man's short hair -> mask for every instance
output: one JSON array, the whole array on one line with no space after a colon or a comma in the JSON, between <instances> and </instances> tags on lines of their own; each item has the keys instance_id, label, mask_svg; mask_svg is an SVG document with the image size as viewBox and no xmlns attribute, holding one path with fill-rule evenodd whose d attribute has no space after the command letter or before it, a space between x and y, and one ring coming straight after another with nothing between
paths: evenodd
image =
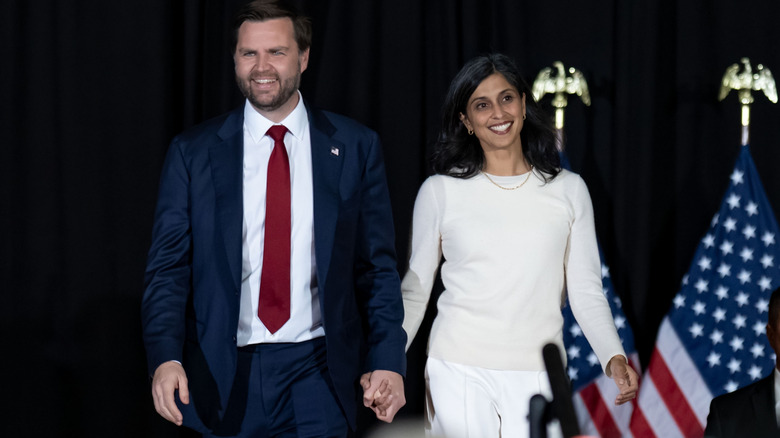
<instances>
[{"instance_id":1,"label":"man's short hair","mask_svg":"<svg viewBox=\"0 0 780 438\"><path fill-rule=\"evenodd\" d=\"M294 37L299 48L299 52L303 52L311 46L312 36L312 27L310 19L299 12L298 9L287 0L254 0L244 5L239 11L235 18L231 36L231 53L235 53L238 37L238 30L245 21L264 21L279 18L290 18L293 24L294 32Z\"/></svg>"}]
</instances>

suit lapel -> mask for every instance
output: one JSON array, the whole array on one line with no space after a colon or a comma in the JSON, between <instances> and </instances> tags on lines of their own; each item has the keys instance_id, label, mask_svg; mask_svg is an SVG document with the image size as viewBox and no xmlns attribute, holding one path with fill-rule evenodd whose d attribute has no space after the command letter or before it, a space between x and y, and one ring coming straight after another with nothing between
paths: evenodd
<instances>
[{"instance_id":1,"label":"suit lapel","mask_svg":"<svg viewBox=\"0 0 780 438\"><path fill-rule=\"evenodd\" d=\"M243 218L243 106L229 115L217 133L221 141L211 146L209 150L209 156L215 192L216 214L217 219L216 230L221 233L232 278L237 289L240 289L241 275L241 253Z\"/></svg>"},{"instance_id":2,"label":"suit lapel","mask_svg":"<svg viewBox=\"0 0 780 438\"><path fill-rule=\"evenodd\" d=\"M314 221L315 256L316 256L318 284L322 287L326 281L335 238L335 234L340 202L339 186L346 150L343 143L333 138L336 129L325 116L322 112L311 109L307 105L310 127L313 175Z\"/></svg>"}]
</instances>

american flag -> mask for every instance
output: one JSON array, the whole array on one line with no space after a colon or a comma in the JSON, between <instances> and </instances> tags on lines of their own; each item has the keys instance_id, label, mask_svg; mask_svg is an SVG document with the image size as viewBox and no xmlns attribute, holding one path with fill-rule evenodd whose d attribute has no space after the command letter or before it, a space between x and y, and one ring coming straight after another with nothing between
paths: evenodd
<instances>
[{"instance_id":1,"label":"american flag","mask_svg":"<svg viewBox=\"0 0 780 438\"><path fill-rule=\"evenodd\" d=\"M564 322L564 342L568 357L567 371L572 384L573 402L582 434L607 438L627 436L631 436L630 423L635 406L629 403L616 408L614 401L618 393L617 387L613 380L604 374L598 359L584 336L567 303L563 310ZM623 312L620 299L614 292L609 274L609 269L600 250L602 273L602 288L610 306L615 324L630 363L635 370L640 370L638 358L634 344L633 334Z\"/></svg>"},{"instance_id":2,"label":"american flag","mask_svg":"<svg viewBox=\"0 0 780 438\"><path fill-rule=\"evenodd\" d=\"M596 356L575 319L568 302L562 310L564 319L564 343L567 355L567 372L572 385L574 407L582 434L607 438L630 437L630 423L632 415L641 419L641 412L634 414L635 404L626 404L616 408L614 401L618 393L617 387L613 380L605 375ZM603 253L599 247L601 265L602 289L610 306L616 327L631 366L637 371L641 370L632 331L623 312L620 298L615 294L609 272ZM562 167L570 169L569 159L565 153L560 153Z\"/></svg>"},{"instance_id":3,"label":"american flag","mask_svg":"<svg viewBox=\"0 0 780 438\"><path fill-rule=\"evenodd\" d=\"M748 146L742 146L730 183L719 210L712 219L709 229L701 241L671 309L662 322L651 359L640 388L639 403L646 419L641 436L656 437L702 437L711 399L718 395L735 390L768 375L774 367L774 354L765 337L769 296L780 283L780 255L778 225L761 184Z\"/></svg>"}]
</instances>

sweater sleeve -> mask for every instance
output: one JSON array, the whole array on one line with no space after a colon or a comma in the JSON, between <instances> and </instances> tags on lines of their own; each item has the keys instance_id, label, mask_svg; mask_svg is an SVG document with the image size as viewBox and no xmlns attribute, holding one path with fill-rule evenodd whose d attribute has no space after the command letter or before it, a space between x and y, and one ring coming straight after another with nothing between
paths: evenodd
<instances>
[{"instance_id":1,"label":"sweater sleeve","mask_svg":"<svg viewBox=\"0 0 780 438\"><path fill-rule=\"evenodd\" d=\"M614 323L610 308L602 289L601 270L592 204L586 185L580 177L576 175L577 181L571 199L574 216L569 237L565 260L566 283L569 299L574 316L598 358L605 372L608 361L616 355L626 356Z\"/></svg>"},{"instance_id":2,"label":"sweater sleeve","mask_svg":"<svg viewBox=\"0 0 780 438\"><path fill-rule=\"evenodd\" d=\"M407 351L410 346L423 320L431 294L432 287L442 254L440 229L441 207L435 190L437 177L430 177L424 182L419 191L414 208L411 236L411 246L408 270L404 277L401 285L405 317L403 327L407 334Z\"/></svg>"}]
</instances>

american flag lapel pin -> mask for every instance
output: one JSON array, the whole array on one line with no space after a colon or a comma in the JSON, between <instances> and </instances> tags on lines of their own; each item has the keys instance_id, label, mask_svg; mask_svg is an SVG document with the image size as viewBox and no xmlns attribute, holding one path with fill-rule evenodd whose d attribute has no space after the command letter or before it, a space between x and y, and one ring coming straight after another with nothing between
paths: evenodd
<instances>
[{"instance_id":1,"label":"american flag lapel pin","mask_svg":"<svg viewBox=\"0 0 780 438\"><path fill-rule=\"evenodd\" d=\"M335 146L331 146L330 151L331 154L335 156L339 156L340 151L338 150L340 149Z\"/></svg>"}]
</instances>

